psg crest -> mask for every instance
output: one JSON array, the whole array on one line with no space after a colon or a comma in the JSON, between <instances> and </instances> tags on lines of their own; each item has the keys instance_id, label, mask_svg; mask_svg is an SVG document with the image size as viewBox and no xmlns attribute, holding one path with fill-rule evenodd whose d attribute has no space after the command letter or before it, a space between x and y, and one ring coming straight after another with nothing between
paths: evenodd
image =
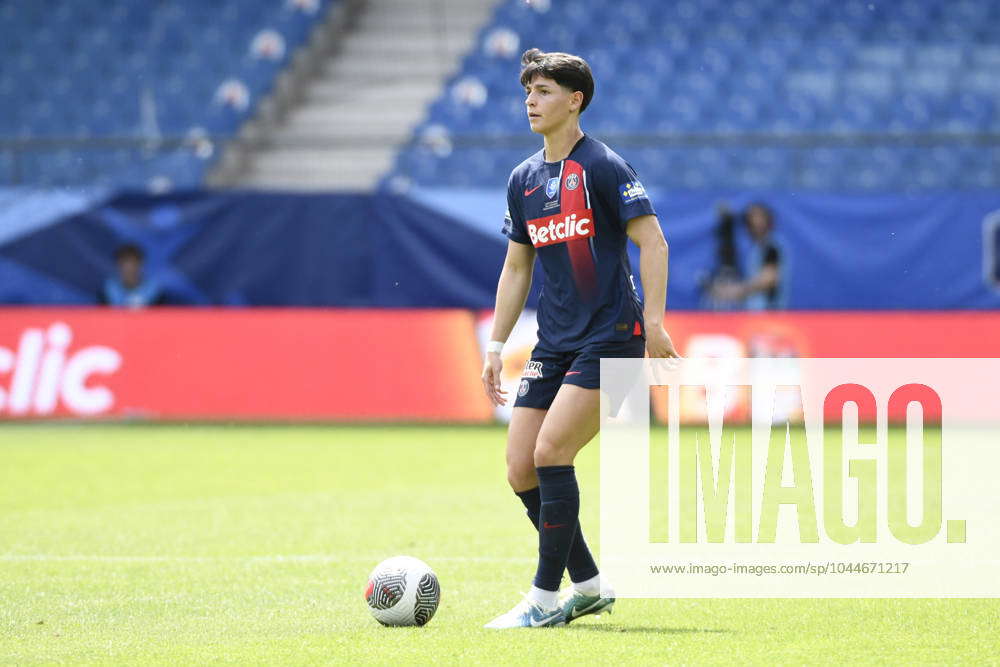
<instances>
[{"instance_id":1,"label":"psg crest","mask_svg":"<svg viewBox=\"0 0 1000 667\"><path fill-rule=\"evenodd\" d=\"M579 183L579 176L575 173L571 173L566 177L565 184L567 190L574 190L578 187Z\"/></svg>"}]
</instances>

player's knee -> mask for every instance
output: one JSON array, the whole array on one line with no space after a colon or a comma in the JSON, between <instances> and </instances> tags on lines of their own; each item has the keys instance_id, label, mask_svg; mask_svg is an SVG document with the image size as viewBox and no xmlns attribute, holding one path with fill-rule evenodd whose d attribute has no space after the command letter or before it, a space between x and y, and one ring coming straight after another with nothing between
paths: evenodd
<instances>
[{"instance_id":1,"label":"player's knee","mask_svg":"<svg viewBox=\"0 0 1000 667\"><path fill-rule=\"evenodd\" d=\"M516 492L525 491L537 487L538 483L537 477L533 460L530 458L519 458L515 460L508 460L507 471L507 480L512 489Z\"/></svg>"},{"instance_id":2,"label":"player's knee","mask_svg":"<svg viewBox=\"0 0 1000 667\"><path fill-rule=\"evenodd\" d=\"M537 467L557 465L564 465L571 462L572 456L567 462L567 448L559 443L549 438L539 435L534 452L534 465Z\"/></svg>"}]
</instances>

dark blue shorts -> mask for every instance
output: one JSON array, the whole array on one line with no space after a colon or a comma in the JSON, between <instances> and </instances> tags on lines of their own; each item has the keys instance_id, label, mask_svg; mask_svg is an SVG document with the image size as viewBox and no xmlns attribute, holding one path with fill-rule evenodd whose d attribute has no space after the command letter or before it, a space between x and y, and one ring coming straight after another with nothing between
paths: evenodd
<instances>
[{"instance_id":1,"label":"dark blue shorts","mask_svg":"<svg viewBox=\"0 0 1000 667\"><path fill-rule=\"evenodd\" d=\"M634 336L629 341L594 343L574 352L555 352L536 346L523 371L514 406L548 409L562 384L570 384L589 389L598 389L600 385L600 358L642 358L645 354L645 339L641 336Z\"/></svg>"}]
</instances>

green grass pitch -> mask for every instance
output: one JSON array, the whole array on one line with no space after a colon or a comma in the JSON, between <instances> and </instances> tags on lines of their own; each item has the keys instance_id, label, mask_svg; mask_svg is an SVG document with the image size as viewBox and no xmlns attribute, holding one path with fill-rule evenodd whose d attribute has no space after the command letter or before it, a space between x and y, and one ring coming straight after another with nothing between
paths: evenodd
<instances>
[{"instance_id":1,"label":"green grass pitch","mask_svg":"<svg viewBox=\"0 0 1000 667\"><path fill-rule=\"evenodd\" d=\"M995 600L620 600L612 616L583 619L566 628L500 632L483 630L481 624L512 606L533 575L535 538L504 478L503 429L496 427L5 425L0 434L0 663L53 663L424 664L813 663L997 663L999 652L1000 604ZM362 595L368 572L381 559L401 553L425 559L438 573L444 595L436 616L425 628L382 628L368 615ZM582 518L596 546L597 450L591 445L577 461L584 493Z\"/></svg>"}]
</instances>

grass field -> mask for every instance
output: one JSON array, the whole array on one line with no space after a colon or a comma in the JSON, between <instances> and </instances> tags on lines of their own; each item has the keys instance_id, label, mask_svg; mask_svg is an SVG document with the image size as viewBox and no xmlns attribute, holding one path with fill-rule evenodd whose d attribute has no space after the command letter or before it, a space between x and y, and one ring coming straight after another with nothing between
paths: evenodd
<instances>
[{"instance_id":1,"label":"grass field","mask_svg":"<svg viewBox=\"0 0 1000 667\"><path fill-rule=\"evenodd\" d=\"M1000 654L1000 601L988 600L621 600L612 616L583 619L566 628L504 632L483 630L481 624L513 605L533 574L535 540L518 501L505 486L501 428L268 426L7 426L0 426L0 661L7 663L75 662L297 664L330 663L594 664L639 663L996 663ZM411 554L429 562L440 578L444 597L434 620L422 629L381 628L369 615L361 596L368 572L380 559L397 554ZM579 458L584 526L596 526L597 450L592 446Z\"/></svg>"}]
</instances>

